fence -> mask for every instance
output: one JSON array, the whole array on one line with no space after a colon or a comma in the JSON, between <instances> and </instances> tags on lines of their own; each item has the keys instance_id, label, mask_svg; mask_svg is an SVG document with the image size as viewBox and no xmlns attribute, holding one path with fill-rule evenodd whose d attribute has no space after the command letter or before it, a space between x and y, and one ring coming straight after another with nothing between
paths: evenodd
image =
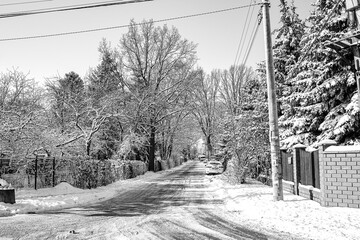
<instances>
[{"instance_id":1,"label":"fence","mask_svg":"<svg viewBox=\"0 0 360 240\"><path fill-rule=\"evenodd\" d=\"M304 185L312 186L316 188L320 188L319 169L319 154L318 150L308 152L304 150L300 149L300 173L301 173L299 182Z\"/></svg>"},{"instance_id":2,"label":"fence","mask_svg":"<svg viewBox=\"0 0 360 240\"><path fill-rule=\"evenodd\" d=\"M147 167L145 163L141 161L137 161L93 160L86 158L80 158L59 159L43 157L37 157L33 158L28 158L11 162L9 167L3 168L1 177L11 184L16 188L35 188L35 189L54 186L62 181L66 181L74 186L81 188L93 188L111 183L117 180L132 178L145 173L147 171Z\"/></svg>"},{"instance_id":3,"label":"fence","mask_svg":"<svg viewBox=\"0 0 360 240\"><path fill-rule=\"evenodd\" d=\"M285 190L318 202L323 206L330 206L345 207L360 208L360 146L336 146L336 141L328 140L321 142L318 150L314 149L306 151L304 145L299 144L294 146L291 153L282 148L281 152L281 156L283 172L283 188Z\"/></svg>"},{"instance_id":4,"label":"fence","mask_svg":"<svg viewBox=\"0 0 360 240\"><path fill-rule=\"evenodd\" d=\"M286 149L281 149L280 153L281 153L282 171L284 180L293 182L294 181L293 166L292 158L292 154L291 152L287 152Z\"/></svg>"},{"instance_id":5,"label":"fence","mask_svg":"<svg viewBox=\"0 0 360 240\"><path fill-rule=\"evenodd\" d=\"M8 158L0 158L0 177L1 179L1 175L5 173L10 164L10 159Z\"/></svg>"},{"instance_id":6,"label":"fence","mask_svg":"<svg viewBox=\"0 0 360 240\"><path fill-rule=\"evenodd\" d=\"M296 144L290 151L286 149L281 149L282 175L283 173L283 184L284 190L288 191L301 196L320 202L320 182L319 159L319 151L315 149L311 149L310 151L305 150L307 146L300 144Z\"/></svg>"}]
</instances>

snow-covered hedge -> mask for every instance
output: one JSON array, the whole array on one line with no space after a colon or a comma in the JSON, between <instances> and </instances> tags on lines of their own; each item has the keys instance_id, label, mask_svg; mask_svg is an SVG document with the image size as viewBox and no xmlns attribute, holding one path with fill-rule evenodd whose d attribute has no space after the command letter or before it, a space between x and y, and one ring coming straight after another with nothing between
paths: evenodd
<instances>
[{"instance_id":1,"label":"snow-covered hedge","mask_svg":"<svg viewBox=\"0 0 360 240\"><path fill-rule=\"evenodd\" d=\"M157 160L155 163L155 170L158 171L170 169L180 165L184 162L184 159L180 157L176 156L173 156L166 160Z\"/></svg>"},{"instance_id":2,"label":"snow-covered hedge","mask_svg":"<svg viewBox=\"0 0 360 240\"><path fill-rule=\"evenodd\" d=\"M144 174L147 170L147 165L141 161L100 160L102 161L81 157L59 159L56 160L55 175L55 186L61 182L67 182L72 185L79 188L94 188L106 185L121 179L129 179ZM28 170L26 164L25 166L19 167L15 173L2 175L2 177L16 188L34 188L35 178L34 173ZM49 187L53 185L52 180L52 164L50 167L44 166L38 167L37 188Z\"/></svg>"},{"instance_id":3,"label":"snow-covered hedge","mask_svg":"<svg viewBox=\"0 0 360 240\"><path fill-rule=\"evenodd\" d=\"M107 185L118 180L125 179L133 178L140 175L144 174L147 170L147 166L144 162L140 161L130 161L108 160L96 161L98 160L87 160L89 161L75 162L75 169L74 166L68 174L68 177L72 178L69 183L72 183L74 186L82 188L93 188Z\"/></svg>"}]
</instances>

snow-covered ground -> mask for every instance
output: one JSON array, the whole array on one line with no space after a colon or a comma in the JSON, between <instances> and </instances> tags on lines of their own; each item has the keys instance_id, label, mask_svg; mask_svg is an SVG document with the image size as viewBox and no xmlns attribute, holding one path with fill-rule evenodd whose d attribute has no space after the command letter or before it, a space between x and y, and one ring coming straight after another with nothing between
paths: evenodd
<instances>
[{"instance_id":1,"label":"snow-covered ground","mask_svg":"<svg viewBox=\"0 0 360 240\"><path fill-rule=\"evenodd\" d=\"M112 197L120 190L129 188L135 184L139 184L143 178L147 179L158 175L152 172L148 172L145 174L132 179L119 181L106 186L93 189L84 190L82 189L76 188L65 182L63 182L53 188L47 188L35 190L36 189L20 189L15 191L16 204L7 204L0 202L0 216L10 216L15 214L40 212L45 210L67 208L105 200Z\"/></svg>"},{"instance_id":2,"label":"snow-covered ground","mask_svg":"<svg viewBox=\"0 0 360 240\"><path fill-rule=\"evenodd\" d=\"M273 232L284 233L291 233L292 236L301 239L332 239L337 240L344 239L360 239L360 209L346 208L329 208L321 207L317 202L305 199L305 198L284 192L284 201L273 202L273 192L272 188L261 184L255 181L248 180L247 184L237 185L224 184L224 182L217 178L213 182L218 195L224 196L225 204L223 208L230 212L234 221L240 221L248 227L257 230L261 229Z\"/></svg>"},{"instance_id":3,"label":"snow-covered ground","mask_svg":"<svg viewBox=\"0 0 360 240\"><path fill-rule=\"evenodd\" d=\"M252 180L248 180L246 184L238 185L232 185L224 182L221 176L205 176L210 184L208 186L209 194L213 194L224 200L224 204L219 207L219 213L234 222L238 222L242 225L254 230L266 233L279 233L279 236L291 236L292 239L360 239L360 209L340 208L326 208L322 207L316 202L292 195L284 192L284 201L273 202L272 197L272 188L261 184ZM19 213L42 211L42 210L76 206L82 204L104 200L113 197L119 189L128 189L137 184L141 184L144 180L148 181L159 176L161 173L146 173L145 175L132 179L117 182L107 186L91 190L83 190L75 188L66 183L62 183L55 187L50 189L30 190L20 190L16 192L16 204L8 204L0 203L0 215L4 216Z\"/></svg>"}]
</instances>

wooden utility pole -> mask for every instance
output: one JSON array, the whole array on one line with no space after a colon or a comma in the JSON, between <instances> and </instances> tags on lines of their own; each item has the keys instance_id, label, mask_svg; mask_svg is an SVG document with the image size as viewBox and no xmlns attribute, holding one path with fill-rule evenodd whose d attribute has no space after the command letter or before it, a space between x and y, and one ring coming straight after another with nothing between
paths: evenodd
<instances>
[{"instance_id":1,"label":"wooden utility pole","mask_svg":"<svg viewBox=\"0 0 360 240\"><path fill-rule=\"evenodd\" d=\"M267 79L268 102L269 116L269 135L271 150L272 181L273 187L273 200L276 201L283 200L282 176L281 171L280 147L279 140L279 132L278 123L277 106L274 71L271 34L270 17L269 10L270 4L269 0L263 0L264 33L265 44Z\"/></svg>"}]
</instances>

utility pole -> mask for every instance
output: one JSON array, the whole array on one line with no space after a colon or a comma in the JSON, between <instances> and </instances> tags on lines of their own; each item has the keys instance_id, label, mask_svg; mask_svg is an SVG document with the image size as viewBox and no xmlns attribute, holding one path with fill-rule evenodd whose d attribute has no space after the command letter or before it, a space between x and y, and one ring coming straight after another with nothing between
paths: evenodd
<instances>
[{"instance_id":1,"label":"utility pole","mask_svg":"<svg viewBox=\"0 0 360 240\"><path fill-rule=\"evenodd\" d=\"M268 100L269 122L269 135L271 150L272 181L273 187L273 200L276 201L283 200L283 190L282 183L281 164L280 154L279 131L278 124L277 105L275 83L274 66L273 62L272 43L271 36L270 15L269 10L270 4L269 0L263 0L264 31L265 45L266 61L267 83Z\"/></svg>"}]
</instances>

